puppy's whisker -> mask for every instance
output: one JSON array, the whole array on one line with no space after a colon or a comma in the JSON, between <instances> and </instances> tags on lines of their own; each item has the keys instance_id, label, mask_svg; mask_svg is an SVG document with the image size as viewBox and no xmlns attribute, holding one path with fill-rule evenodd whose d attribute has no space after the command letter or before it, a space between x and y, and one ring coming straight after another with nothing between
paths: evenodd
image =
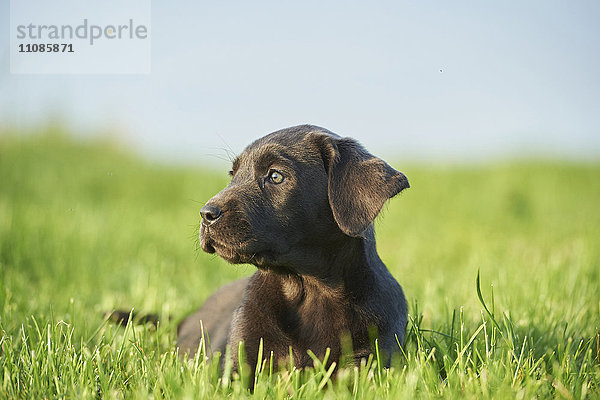
<instances>
[{"instance_id":1,"label":"puppy's whisker","mask_svg":"<svg viewBox=\"0 0 600 400\"><path fill-rule=\"evenodd\" d=\"M207 157L218 159L226 162L231 163L233 162L230 156L224 156L215 154L205 153L204 156Z\"/></svg>"},{"instance_id":2,"label":"puppy's whisker","mask_svg":"<svg viewBox=\"0 0 600 400\"><path fill-rule=\"evenodd\" d=\"M220 134L217 134L217 135L224 145L225 146L227 146L225 148L221 148L221 150L225 151L227 155L230 159L229 161L233 163L233 162L236 157L236 152L234 152L230 145L227 142Z\"/></svg>"}]
</instances>

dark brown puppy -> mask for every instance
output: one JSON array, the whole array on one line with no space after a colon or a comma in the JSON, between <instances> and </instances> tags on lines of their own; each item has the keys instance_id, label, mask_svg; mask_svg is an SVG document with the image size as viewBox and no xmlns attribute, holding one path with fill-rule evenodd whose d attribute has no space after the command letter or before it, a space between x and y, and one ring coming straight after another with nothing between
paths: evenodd
<instances>
[{"instance_id":1,"label":"dark brown puppy","mask_svg":"<svg viewBox=\"0 0 600 400\"><path fill-rule=\"evenodd\" d=\"M304 125L273 132L249 145L233 164L231 183L201 209L200 243L204 251L217 254L231 263L251 263L259 268L251 277L227 285L211 296L200 310L185 319L178 328L178 345L181 351L195 354L200 340L200 319L211 341L213 351L224 351L226 344L236 349L239 342L244 341L251 370L255 369L260 338L264 341L264 356L269 357L272 350L276 362L289 359L291 345L295 366L313 365L307 349L322 359L327 348L331 349L330 362L339 360L342 352L341 338L349 337L356 362L372 353L373 332L377 335L381 351L388 355L403 342L407 316L406 302L401 288L377 255L372 223L387 200L410 186L405 176L368 152L354 140L340 137L322 128ZM235 362L238 352L232 351Z\"/></svg>"}]
</instances>

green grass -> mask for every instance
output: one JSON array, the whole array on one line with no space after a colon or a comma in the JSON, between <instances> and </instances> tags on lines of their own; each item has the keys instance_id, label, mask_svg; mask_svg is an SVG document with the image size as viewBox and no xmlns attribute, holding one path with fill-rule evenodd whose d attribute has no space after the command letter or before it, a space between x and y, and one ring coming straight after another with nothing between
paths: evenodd
<instances>
[{"instance_id":1,"label":"green grass","mask_svg":"<svg viewBox=\"0 0 600 400\"><path fill-rule=\"evenodd\" d=\"M267 398L407 398L430 397L465 398L600 398L600 165L559 162L510 162L476 166L446 167L392 163L408 175L412 188L391 201L376 224L379 253L405 290L411 309L405 353L388 371L372 360L362 368L343 368L334 380L318 361L314 369L273 371L265 364L251 395L237 375L220 374L216 363L197 358L186 362L175 354L176 322L199 305L220 285L255 271L253 266L233 266L196 249L200 205L227 183L227 173L188 167L166 167L143 161L110 144L101 142L78 143L55 133L23 137L0 135L0 398L111 398L248 397ZM133 325L125 329L105 323L103 313L109 309L134 307L142 311L159 311L163 320L157 330ZM478 270L480 275L480 301L477 283Z\"/></svg>"}]
</instances>

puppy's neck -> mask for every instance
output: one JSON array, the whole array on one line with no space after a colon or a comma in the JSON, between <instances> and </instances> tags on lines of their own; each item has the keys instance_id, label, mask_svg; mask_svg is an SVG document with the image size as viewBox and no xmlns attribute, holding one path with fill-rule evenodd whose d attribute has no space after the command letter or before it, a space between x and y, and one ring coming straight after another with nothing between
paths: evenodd
<instances>
[{"instance_id":1,"label":"puppy's neck","mask_svg":"<svg viewBox=\"0 0 600 400\"><path fill-rule=\"evenodd\" d=\"M333 240L318 253L313 253L304 260L305 264L292 269L299 272L280 275L283 294L292 304L301 304L307 296L342 298L358 301L367 294L369 290L373 288L373 275L383 264L377 254L373 228L371 226L361 238L345 236L341 239Z\"/></svg>"}]
</instances>

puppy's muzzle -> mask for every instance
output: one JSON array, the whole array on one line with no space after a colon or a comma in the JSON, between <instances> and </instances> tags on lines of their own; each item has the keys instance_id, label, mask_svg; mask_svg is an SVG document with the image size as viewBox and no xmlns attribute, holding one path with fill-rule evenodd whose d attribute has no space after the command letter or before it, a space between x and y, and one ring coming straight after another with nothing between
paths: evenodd
<instances>
[{"instance_id":1,"label":"puppy's muzzle","mask_svg":"<svg viewBox=\"0 0 600 400\"><path fill-rule=\"evenodd\" d=\"M200 238L200 244L203 250L211 254L215 252L215 249L210 238L208 230L209 226L217 222L223 215L223 211L217 206L213 204L206 204L200 211L202 222L200 229L199 240Z\"/></svg>"}]
</instances>

